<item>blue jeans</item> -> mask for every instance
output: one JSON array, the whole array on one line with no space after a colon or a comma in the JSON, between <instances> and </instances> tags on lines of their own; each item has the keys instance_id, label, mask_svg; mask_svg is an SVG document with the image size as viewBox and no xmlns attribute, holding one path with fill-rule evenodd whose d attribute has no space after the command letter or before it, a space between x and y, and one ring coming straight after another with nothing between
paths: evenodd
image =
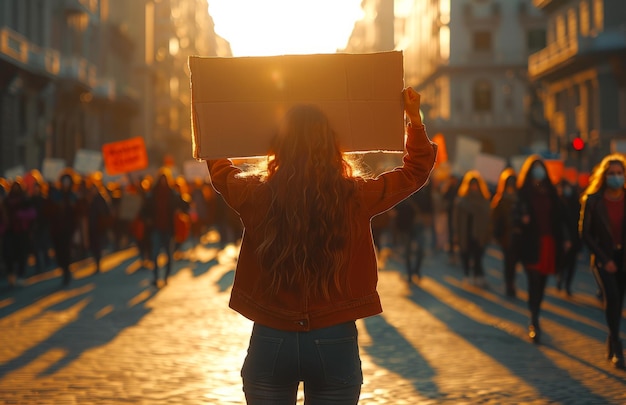
<instances>
[{"instance_id":1,"label":"blue jeans","mask_svg":"<svg viewBox=\"0 0 626 405\"><path fill-rule=\"evenodd\" d=\"M356 325L354 321L307 332L291 332L278 330L260 325L255 323L253 329L247 356L244 362L241 373L247 403L254 405L292 405L296 403L299 382L304 381L305 405L338 404L357 404L363 380L359 351Z\"/></svg>"}]
</instances>

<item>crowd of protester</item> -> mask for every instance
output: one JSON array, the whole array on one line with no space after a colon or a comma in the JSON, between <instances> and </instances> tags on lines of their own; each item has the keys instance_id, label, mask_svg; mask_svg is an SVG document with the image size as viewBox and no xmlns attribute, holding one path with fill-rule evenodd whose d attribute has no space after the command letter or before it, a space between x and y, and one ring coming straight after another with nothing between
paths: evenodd
<instances>
[{"instance_id":1,"label":"crowd of protester","mask_svg":"<svg viewBox=\"0 0 626 405\"><path fill-rule=\"evenodd\" d=\"M529 156L517 173L511 166L502 171L496 184L488 184L478 171L471 170L461 175L432 176L425 186L395 207L372 220L372 232L381 265L393 254L405 268L409 285L419 282L424 258L438 252L446 253L450 265L459 265L463 284L477 288L490 288L486 281L483 260L489 246L498 248L503 256L500 264L504 282L503 294L515 299L517 268L522 268L527 280L529 320L528 337L537 344L541 339L540 313L547 283L553 276L557 289L570 298L575 274L583 251L591 257L588 265L597 280L598 297L603 299L609 335L607 339L607 357L617 368L625 368L619 333L626 282L624 251L626 208L624 200L624 156L609 155L594 170L587 186L565 178L554 184L543 158L537 155ZM238 216L214 190L207 178L188 181L182 176L173 177L169 168L162 168L154 175L131 178L124 184L116 182L103 183L101 173L82 176L68 168L53 182L46 182L37 170L12 181L0 180L0 272L8 281L9 288L23 285L28 276L58 268L62 269L62 283L67 286L72 280L71 263L91 257L96 273L100 272L103 253L136 246L143 267L153 270L153 284L168 283L175 251L187 240L196 246L208 230L213 229L219 233L219 248L238 241L242 231ZM165 268L161 272L158 257L165 254Z\"/></svg>"},{"instance_id":2,"label":"crowd of protester","mask_svg":"<svg viewBox=\"0 0 626 405\"><path fill-rule=\"evenodd\" d=\"M504 168L495 184L488 184L478 171L471 170L461 175L432 176L429 184L382 217L374 219L376 239L383 267L385 259L392 255L404 267L410 285L419 281L421 264L425 256L439 252L447 254L451 265L459 265L463 285L475 288L490 288L486 281L483 260L488 248L500 250L502 260L498 261L503 277L503 295L513 299L517 296L516 275L519 268L525 273L529 316L528 336L532 342L539 343L541 339L540 314L547 283L553 278L558 291L563 291L566 297L571 297L576 267L583 266L592 272L597 280L598 298L604 300L609 336L607 340L607 356L617 368L625 368L619 331L626 281L626 269L624 265L625 214L624 189L624 157L616 154L608 156L594 169L588 184L579 184L577 179L561 179L555 183L543 158L538 155L529 156L517 172L511 167ZM593 208L585 207L586 196L592 196Z\"/></svg>"},{"instance_id":3,"label":"crowd of protester","mask_svg":"<svg viewBox=\"0 0 626 405\"><path fill-rule=\"evenodd\" d=\"M96 273L101 272L101 261L104 253L136 246L143 266L154 271L154 284L165 283L171 273L173 253L186 241L198 244L202 235L213 227L220 232L222 245L238 241L241 229L232 212L206 179L187 180L182 176L173 176L169 168L163 167L154 175L146 175L126 178L124 182L114 181L105 184L101 173L84 176L67 167L56 181L46 181L38 170L34 170L13 180L0 179L0 273L7 280L9 289L24 285L29 276L59 268L62 272L62 283L67 286L72 280L71 264L79 260L92 259ZM160 254L166 255L165 267L162 276L158 258Z\"/></svg>"}]
</instances>

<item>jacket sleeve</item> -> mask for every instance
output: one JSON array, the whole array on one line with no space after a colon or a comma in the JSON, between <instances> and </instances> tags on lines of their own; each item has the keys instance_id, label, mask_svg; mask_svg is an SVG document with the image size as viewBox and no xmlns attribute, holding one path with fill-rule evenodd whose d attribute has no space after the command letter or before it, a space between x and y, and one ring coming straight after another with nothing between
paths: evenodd
<instances>
[{"instance_id":1,"label":"jacket sleeve","mask_svg":"<svg viewBox=\"0 0 626 405\"><path fill-rule=\"evenodd\" d=\"M415 127L408 126L407 130L406 153L403 158L403 166L384 173L374 179L364 181L363 186L364 201L370 217L376 215L389 209L421 188L428 181L435 162L438 146L430 141L423 125Z\"/></svg>"},{"instance_id":2,"label":"jacket sleeve","mask_svg":"<svg viewBox=\"0 0 626 405\"><path fill-rule=\"evenodd\" d=\"M209 172L212 186L224 199L229 206L239 213L241 205L245 202L247 193L246 180L236 176L243 171L237 167L228 159L218 159L216 160L208 160L207 165Z\"/></svg>"}]
</instances>

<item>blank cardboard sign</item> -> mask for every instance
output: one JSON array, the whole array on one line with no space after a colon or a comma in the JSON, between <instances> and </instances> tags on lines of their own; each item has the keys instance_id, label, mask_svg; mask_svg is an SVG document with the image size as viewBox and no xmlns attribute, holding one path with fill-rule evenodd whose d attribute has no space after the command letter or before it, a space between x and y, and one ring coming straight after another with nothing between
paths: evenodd
<instances>
[{"instance_id":1,"label":"blank cardboard sign","mask_svg":"<svg viewBox=\"0 0 626 405\"><path fill-rule=\"evenodd\" d=\"M402 151L404 146L404 129L402 95L403 84L403 57L401 51L365 54L335 54L289 55L265 57L189 57L189 67L191 72L193 157L199 159L242 158L266 155L272 138L284 113L293 105L301 103L317 105L326 113L344 152Z\"/></svg>"}]
</instances>

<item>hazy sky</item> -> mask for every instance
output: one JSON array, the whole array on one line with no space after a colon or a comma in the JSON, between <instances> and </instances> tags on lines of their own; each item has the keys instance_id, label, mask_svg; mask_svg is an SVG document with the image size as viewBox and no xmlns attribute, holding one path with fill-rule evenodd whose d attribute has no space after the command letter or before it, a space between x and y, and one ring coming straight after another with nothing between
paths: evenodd
<instances>
[{"instance_id":1,"label":"hazy sky","mask_svg":"<svg viewBox=\"0 0 626 405\"><path fill-rule=\"evenodd\" d=\"M233 56L254 56L315 53L332 53L346 45L355 22L363 16L360 6L362 0L209 0L209 11L214 20L216 33L231 43Z\"/></svg>"}]
</instances>

